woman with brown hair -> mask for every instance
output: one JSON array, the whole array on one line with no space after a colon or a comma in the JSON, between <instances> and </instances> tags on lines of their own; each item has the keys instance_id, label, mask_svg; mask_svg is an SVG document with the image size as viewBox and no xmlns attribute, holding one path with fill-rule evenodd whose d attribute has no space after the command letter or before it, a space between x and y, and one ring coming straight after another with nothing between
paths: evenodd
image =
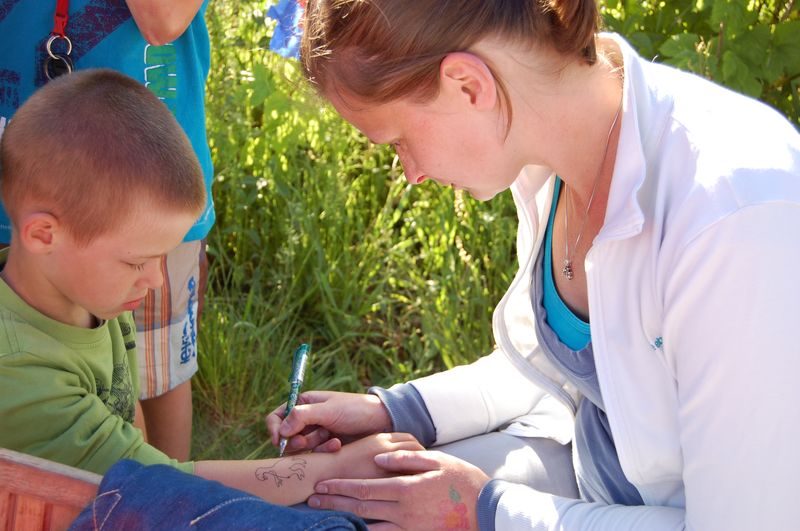
<instances>
[{"instance_id":1,"label":"woman with brown hair","mask_svg":"<svg viewBox=\"0 0 800 531\"><path fill-rule=\"evenodd\" d=\"M796 334L800 288L794 267L800 262L800 137L787 120L765 105L695 76L643 59L618 35L598 33L594 0L508 1L309 0L300 57L308 79L339 113L374 142L393 145L412 185L430 179L486 200L510 187L519 213L518 250L520 269L494 313L495 351L475 363L364 395L309 391L285 420L279 407L267 418L272 437L290 436L290 449L336 450L343 437L386 430L409 431L428 447L446 445L443 452L392 452L375 458L380 466L402 475L378 480L331 480L320 483L310 505L348 510L381 522L375 529L788 529L797 525L792 508L799 462L800 419L793 409L800 399L795 377L800 368ZM524 457L522 477L514 477L519 455ZM562 456L572 451L575 471Z\"/></svg>"}]
</instances>

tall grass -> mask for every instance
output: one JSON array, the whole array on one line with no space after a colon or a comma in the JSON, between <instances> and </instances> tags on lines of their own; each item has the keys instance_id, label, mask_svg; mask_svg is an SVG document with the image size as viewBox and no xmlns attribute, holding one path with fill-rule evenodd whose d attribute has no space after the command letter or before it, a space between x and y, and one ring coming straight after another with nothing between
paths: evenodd
<instances>
[{"instance_id":1,"label":"tall grass","mask_svg":"<svg viewBox=\"0 0 800 531\"><path fill-rule=\"evenodd\" d=\"M301 341L312 343L312 363L305 388L363 391L369 385L390 385L472 360L492 349L491 311L515 271L513 249L516 220L509 194L484 204L431 184L411 188L393 154L388 148L372 145L305 88L296 63L268 52L269 24L264 24L264 1L210 2L207 18L212 38L212 65L207 96L208 132L217 175L214 190L218 220L207 241L210 260L209 286L200 327L200 372L194 380L195 414L194 458L218 458L271 456L262 417L285 399L291 354Z\"/></svg>"}]
</instances>

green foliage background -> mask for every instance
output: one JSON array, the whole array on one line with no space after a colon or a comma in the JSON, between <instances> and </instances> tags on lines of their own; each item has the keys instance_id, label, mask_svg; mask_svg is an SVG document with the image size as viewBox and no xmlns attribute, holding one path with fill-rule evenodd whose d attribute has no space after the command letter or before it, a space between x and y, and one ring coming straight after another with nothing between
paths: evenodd
<instances>
[{"instance_id":1,"label":"green foliage background","mask_svg":"<svg viewBox=\"0 0 800 531\"><path fill-rule=\"evenodd\" d=\"M272 23L265 23L265 1L210 2L207 19L212 37L212 65L207 96L208 132L217 176L214 188L218 220L208 239L210 262L209 286L200 328L200 372L194 380L195 418L194 458L258 457L274 453L266 441L263 415L285 400L292 351L301 341L312 343L312 364L305 387L360 391L371 385L389 385L473 360L492 349L491 312L515 272L514 239L517 222L509 193L485 204L431 184L409 187L391 150L370 144L306 89L296 63L267 51ZM644 56L690 70L767 101L799 124L800 20L794 2L711 0L657 2L609 1L600 5L607 29L624 34Z\"/></svg>"},{"instance_id":2,"label":"green foliage background","mask_svg":"<svg viewBox=\"0 0 800 531\"><path fill-rule=\"evenodd\" d=\"M635 2L611 0L601 4L604 21L608 29L626 37L641 55L697 73L740 92L759 98L780 110L796 124L800 124L800 12L794 0L672 0Z\"/></svg>"}]
</instances>

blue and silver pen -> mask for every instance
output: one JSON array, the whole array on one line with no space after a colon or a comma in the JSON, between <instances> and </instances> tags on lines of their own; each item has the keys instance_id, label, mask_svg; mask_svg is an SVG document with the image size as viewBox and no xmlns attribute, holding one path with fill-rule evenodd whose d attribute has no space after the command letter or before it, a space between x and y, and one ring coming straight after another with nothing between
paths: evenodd
<instances>
[{"instance_id":1,"label":"blue and silver pen","mask_svg":"<svg viewBox=\"0 0 800 531\"><path fill-rule=\"evenodd\" d=\"M300 388L303 382L310 349L308 344L302 343L295 351L293 357L292 372L289 381L291 386L284 415L285 419L289 414L295 405L299 394ZM281 436L279 448L279 456L283 456L288 440Z\"/></svg>"}]
</instances>

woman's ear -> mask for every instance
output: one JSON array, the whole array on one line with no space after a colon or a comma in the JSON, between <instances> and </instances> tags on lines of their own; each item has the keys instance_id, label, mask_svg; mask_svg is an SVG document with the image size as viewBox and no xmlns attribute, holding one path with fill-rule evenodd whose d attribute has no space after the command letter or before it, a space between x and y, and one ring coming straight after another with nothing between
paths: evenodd
<instances>
[{"instance_id":1,"label":"woman's ear","mask_svg":"<svg viewBox=\"0 0 800 531\"><path fill-rule=\"evenodd\" d=\"M19 234L20 242L25 249L29 252L39 254L48 254L52 249L56 242L60 227L59 221L54 215L44 212L34 212L24 216L19 228Z\"/></svg>"},{"instance_id":2,"label":"woman's ear","mask_svg":"<svg viewBox=\"0 0 800 531\"><path fill-rule=\"evenodd\" d=\"M443 93L463 99L466 103L478 110L489 110L494 109L498 98L497 83L488 65L476 55L466 52L454 52L447 55L440 64L440 87Z\"/></svg>"}]
</instances>

